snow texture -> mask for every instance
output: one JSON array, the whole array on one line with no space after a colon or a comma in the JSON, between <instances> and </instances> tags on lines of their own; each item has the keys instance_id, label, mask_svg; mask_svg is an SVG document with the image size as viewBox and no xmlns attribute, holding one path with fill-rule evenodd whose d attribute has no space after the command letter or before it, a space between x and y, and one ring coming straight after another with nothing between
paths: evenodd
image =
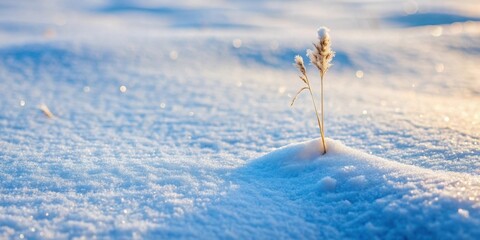
<instances>
[{"instance_id":1,"label":"snow texture","mask_svg":"<svg viewBox=\"0 0 480 240\"><path fill-rule=\"evenodd\" d=\"M345 146L339 142L327 139L329 150L326 155L319 155L320 139L284 146L252 162L249 171L265 180L265 184L274 189L283 189L285 194L299 202L305 210L310 209L309 218L314 222L321 223L319 229L313 231L308 237L317 238L359 238L370 239L378 237L387 238L413 239L426 237L450 239L456 238L473 239L480 234L477 227L480 222L480 212L478 211L480 195L480 178L465 174L451 172L435 171L403 164L369 155Z\"/></svg>"},{"instance_id":2,"label":"snow texture","mask_svg":"<svg viewBox=\"0 0 480 240\"><path fill-rule=\"evenodd\" d=\"M376 239L479 239L480 203L480 103L480 27L477 1L365 1L176 1L50 1L1 1L0 6L0 239L183 239ZM336 54L325 80L325 128L329 150L327 155L319 156L317 124L307 95L300 95L293 109L288 105L301 84L293 63L294 56L303 53L315 40L315 29L322 25L329 26L332 48ZM312 65L306 65L313 84L319 87L318 73ZM47 108L53 117L45 116Z\"/></svg>"}]
</instances>

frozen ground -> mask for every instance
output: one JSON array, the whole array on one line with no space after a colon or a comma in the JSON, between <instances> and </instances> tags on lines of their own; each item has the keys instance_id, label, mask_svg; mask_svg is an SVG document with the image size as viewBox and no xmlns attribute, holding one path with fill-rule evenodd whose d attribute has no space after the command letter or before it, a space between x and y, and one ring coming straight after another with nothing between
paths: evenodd
<instances>
[{"instance_id":1,"label":"frozen ground","mask_svg":"<svg viewBox=\"0 0 480 240\"><path fill-rule=\"evenodd\" d=\"M480 210L480 138L480 10L476 1L380 1L227 1L166 3L145 1L37 1L31 2L1 1L0 9L0 238L160 238L394 238L479 238ZM321 25L330 26L336 57L326 80L326 133L333 150L320 159L311 150L318 135L307 96L300 97L294 109L288 107L291 97L301 85L292 62L294 54L303 54L315 39L315 29ZM56 118L49 119L37 108L41 104L48 106Z\"/></svg>"}]
</instances>

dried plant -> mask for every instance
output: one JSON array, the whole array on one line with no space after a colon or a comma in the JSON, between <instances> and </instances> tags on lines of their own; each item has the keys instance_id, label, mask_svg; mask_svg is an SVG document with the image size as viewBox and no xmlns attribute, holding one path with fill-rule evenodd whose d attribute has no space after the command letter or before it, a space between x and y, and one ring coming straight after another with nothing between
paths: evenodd
<instances>
[{"instance_id":1,"label":"dried plant","mask_svg":"<svg viewBox=\"0 0 480 240\"><path fill-rule=\"evenodd\" d=\"M321 121L318 114L318 110L317 110L313 92L311 88L311 85L306 73L306 69L304 65L303 58L297 55L295 58L295 64L301 73L300 79L307 85L300 89L294 97L291 106L293 104L299 94L304 90L308 89L310 93L313 103L320 131L324 153L325 154L327 150L325 141L324 126L324 75L328 70L331 65L331 61L335 55L335 51L332 51L330 42L329 29L325 27L320 27L317 32L319 41L317 43L313 43L314 48L313 50L307 49L307 55L309 58L312 65L316 66L320 73L321 83Z\"/></svg>"},{"instance_id":2,"label":"dried plant","mask_svg":"<svg viewBox=\"0 0 480 240\"><path fill-rule=\"evenodd\" d=\"M319 69L321 77L323 77L331 65L332 60L335 55L335 51L332 51L330 42L329 29L325 27L320 27L317 32L319 41L318 43L313 43L314 50L307 49L307 55L309 58L311 63Z\"/></svg>"},{"instance_id":3,"label":"dried plant","mask_svg":"<svg viewBox=\"0 0 480 240\"><path fill-rule=\"evenodd\" d=\"M296 57L295 55L295 64L301 73L302 74L298 77L304 82L305 86L303 87L297 92L292 100L291 105L292 107L295 102L298 96L302 91L307 90L309 91L312 101L314 108L317 121L322 141L322 145L324 150L324 155L326 152L326 144L325 142L323 129L319 116L313 92L309 79L307 75L306 70L303 59L301 56L297 55Z\"/></svg>"},{"instance_id":4,"label":"dried plant","mask_svg":"<svg viewBox=\"0 0 480 240\"><path fill-rule=\"evenodd\" d=\"M53 114L45 104L41 104L39 107L39 109L43 112L46 117L50 118L54 118L54 115Z\"/></svg>"}]
</instances>

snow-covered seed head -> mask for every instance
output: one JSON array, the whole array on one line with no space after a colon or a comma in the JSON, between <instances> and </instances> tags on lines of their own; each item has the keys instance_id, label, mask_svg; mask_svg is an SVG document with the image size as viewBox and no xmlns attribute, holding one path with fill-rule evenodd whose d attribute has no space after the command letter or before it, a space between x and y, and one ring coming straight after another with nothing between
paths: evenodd
<instances>
[{"instance_id":1,"label":"snow-covered seed head","mask_svg":"<svg viewBox=\"0 0 480 240\"><path fill-rule=\"evenodd\" d=\"M294 59L295 60L295 64L296 66L303 75L306 75L306 69L305 67L303 58L300 55L296 55Z\"/></svg>"},{"instance_id":2,"label":"snow-covered seed head","mask_svg":"<svg viewBox=\"0 0 480 240\"><path fill-rule=\"evenodd\" d=\"M325 27L320 27L317 31L319 42L313 44L314 46L314 50L307 49L307 55L309 58L311 63L316 66L319 70L322 77L326 73L328 69L331 65L332 58L335 56L335 52L331 50L330 37L329 33L329 29Z\"/></svg>"}]
</instances>

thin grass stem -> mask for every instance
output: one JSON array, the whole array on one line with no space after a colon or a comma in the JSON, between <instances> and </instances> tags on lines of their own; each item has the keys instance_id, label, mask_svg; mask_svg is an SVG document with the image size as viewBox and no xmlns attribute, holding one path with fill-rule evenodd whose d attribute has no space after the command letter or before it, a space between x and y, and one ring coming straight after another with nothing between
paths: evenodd
<instances>
[{"instance_id":1,"label":"thin grass stem","mask_svg":"<svg viewBox=\"0 0 480 240\"><path fill-rule=\"evenodd\" d=\"M322 137L323 139L325 135L324 130L325 129L324 124L324 92L323 75L321 75L321 117L322 133ZM326 150L326 145L324 145L324 154L326 153L327 149Z\"/></svg>"},{"instance_id":2,"label":"thin grass stem","mask_svg":"<svg viewBox=\"0 0 480 240\"><path fill-rule=\"evenodd\" d=\"M310 82L307 76L305 75L307 81L308 89L310 93L312 100L312 101L314 108L317 121L318 124L321 137L323 149L324 150L323 153L324 155L326 152L326 148L325 139L324 135L323 126L320 120L318 111L315 100L313 92L310 85ZM323 115L323 110L322 113Z\"/></svg>"}]
</instances>

